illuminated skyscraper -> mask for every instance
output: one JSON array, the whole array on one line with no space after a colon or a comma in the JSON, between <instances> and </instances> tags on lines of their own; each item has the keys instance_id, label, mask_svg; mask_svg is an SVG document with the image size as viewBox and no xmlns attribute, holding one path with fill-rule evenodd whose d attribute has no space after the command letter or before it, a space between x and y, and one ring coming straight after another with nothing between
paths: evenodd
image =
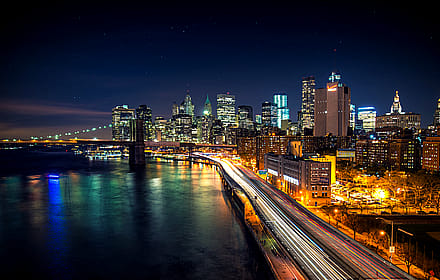
<instances>
[{"instance_id":1,"label":"illuminated skyscraper","mask_svg":"<svg viewBox=\"0 0 440 280\"><path fill-rule=\"evenodd\" d=\"M228 93L217 94L217 119L219 119L222 123L223 127L234 126L236 126L236 121L235 100L235 96Z\"/></svg>"},{"instance_id":2,"label":"illuminated skyscraper","mask_svg":"<svg viewBox=\"0 0 440 280\"><path fill-rule=\"evenodd\" d=\"M129 109L128 105L120 105L122 106L117 106L112 109L112 139L122 141L130 141L130 124L131 120L135 118L135 109Z\"/></svg>"},{"instance_id":3,"label":"illuminated skyscraper","mask_svg":"<svg viewBox=\"0 0 440 280\"><path fill-rule=\"evenodd\" d=\"M204 106L203 115L206 116L212 116L212 106L208 96L207 94L206 100Z\"/></svg>"},{"instance_id":4,"label":"illuminated skyscraper","mask_svg":"<svg viewBox=\"0 0 440 280\"><path fill-rule=\"evenodd\" d=\"M154 130L153 126L152 117L152 112L151 108L145 105L140 105L136 110L136 117L144 121L144 126L143 124L144 132L144 140L149 141L153 140L154 138L154 134L153 130Z\"/></svg>"},{"instance_id":5,"label":"illuminated skyscraper","mask_svg":"<svg viewBox=\"0 0 440 280\"><path fill-rule=\"evenodd\" d=\"M314 126L314 112L315 90L315 79L316 78L313 76L302 78L302 97L301 112L300 117L301 115L300 124L301 130L303 133L305 129L313 130Z\"/></svg>"},{"instance_id":6,"label":"illuminated skyscraper","mask_svg":"<svg viewBox=\"0 0 440 280\"><path fill-rule=\"evenodd\" d=\"M402 107L400 103L400 98L397 90L391 108L391 112L376 117L376 131L377 135L383 137L402 132L405 129L409 129L415 132L419 130L421 125L421 115L413 112L406 113L402 111Z\"/></svg>"},{"instance_id":7,"label":"illuminated skyscraper","mask_svg":"<svg viewBox=\"0 0 440 280\"><path fill-rule=\"evenodd\" d=\"M331 134L334 136L347 136L350 123L350 114L351 92L350 88L345 85L341 82L341 75L336 72L332 72L329 77L329 81L326 88L317 89L315 95L315 123L314 136L324 136Z\"/></svg>"},{"instance_id":8,"label":"illuminated skyscraper","mask_svg":"<svg viewBox=\"0 0 440 280\"><path fill-rule=\"evenodd\" d=\"M390 113L393 114L401 114L405 112L402 112L402 108L400 102L400 98L398 94L398 91L396 91L395 94L394 101L391 107Z\"/></svg>"},{"instance_id":9,"label":"illuminated skyscraper","mask_svg":"<svg viewBox=\"0 0 440 280\"><path fill-rule=\"evenodd\" d=\"M181 105L181 111L180 113L186 114L192 117L193 120L194 118L194 105L192 102L191 96L189 94L189 90L187 90L187 93L184 100Z\"/></svg>"},{"instance_id":10,"label":"illuminated skyscraper","mask_svg":"<svg viewBox=\"0 0 440 280\"><path fill-rule=\"evenodd\" d=\"M240 105L239 107L238 105L239 123L239 128L242 128L250 130L254 130L253 115L253 110L251 106L245 105Z\"/></svg>"},{"instance_id":11,"label":"illuminated skyscraper","mask_svg":"<svg viewBox=\"0 0 440 280\"><path fill-rule=\"evenodd\" d=\"M433 123L435 127L440 126L440 99L438 99L437 107L434 114L434 119Z\"/></svg>"},{"instance_id":12,"label":"illuminated skyscraper","mask_svg":"<svg viewBox=\"0 0 440 280\"><path fill-rule=\"evenodd\" d=\"M276 114L277 110L273 103L266 101L262 103L262 115L261 117L262 121L262 125L266 127L272 127L277 125L277 119Z\"/></svg>"},{"instance_id":13,"label":"illuminated skyscraper","mask_svg":"<svg viewBox=\"0 0 440 280\"><path fill-rule=\"evenodd\" d=\"M350 123L349 121L350 125L349 125L351 128L353 133L355 131L356 121L356 106L354 104L350 104Z\"/></svg>"},{"instance_id":14,"label":"illuminated skyscraper","mask_svg":"<svg viewBox=\"0 0 440 280\"><path fill-rule=\"evenodd\" d=\"M281 121L284 120L288 120L290 117L289 111L288 107L287 94L283 93L275 93L273 96L273 102L277 109L277 125L280 129L281 127Z\"/></svg>"},{"instance_id":15,"label":"illuminated skyscraper","mask_svg":"<svg viewBox=\"0 0 440 280\"><path fill-rule=\"evenodd\" d=\"M375 107L359 107L357 117L362 130L366 132L367 133L371 132L375 130L376 116L376 111Z\"/></svg>"},{"instance_id":16,"label":"illuminated skyscraper","mask_svg":"<svg viewBox=\"0 0 440 280\"><path fill-rule=\"evenodd\" d=\"M255 117L255 122L258 124L262 124L262 116L260 114L256 114Z\"/></svg>"},{"instance_id":17,"label":"illuminated skyscraper","mask_svg":"<svg viewBox=\"0 0 440 280\"><path fill-rule=\"evenodd\" d=\"M165 141L167 138L167 131L166 133L167 122L164 117L160 116L156 116L154 124L155 129L155 140L160 141Z\"/></svg>"}]
</instances>

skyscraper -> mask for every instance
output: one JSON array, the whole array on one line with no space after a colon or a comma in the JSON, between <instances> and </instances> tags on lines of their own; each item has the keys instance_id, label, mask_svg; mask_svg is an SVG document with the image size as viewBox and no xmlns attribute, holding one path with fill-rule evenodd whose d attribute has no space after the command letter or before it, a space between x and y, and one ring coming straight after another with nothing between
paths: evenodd
<instances>
[{"instance_id":1,"label":"skyscraper","mask_svg":"<svg viewBox=\"0 0 440 280\"><path fill-rule=\"evenodd\" d=\"M181 105L181 111L180 113L186 114L190 116L194 119L194 105L192 102L191 96L189 95L189 91L188 89L184 100Z\"/></svg>"},{"instance_id":2,"label":"skyscraper","mask_svg":"<svg viewBox=\"0 0 440 280\"><path fill-rule=\"evenodd\" d=\"M341 82L341 75L336 72L332 72L329 77L329 81L326 88L317 89L315 95L315 123L314 136L324 136L331 133L334 136L347 136L348 132L350 116L351 90Z\"/></svg>"},{"instance_id":3,"label":"skyscraper","mask_svg":"<svg viewBox=\"0 0 440 280\"><path fill-rule=\"evenodd\" d=\"M390 113L393 114L401 114L405 112L402 112L402 108L400 102L400 98L398 94L398 91L396 91L395 94L394 101L391 107Z\"/></svg>"},{"instance_id":4,"label":"skyscraper","mask_svg":"<svg viewBox=\"0 0 440 280\"><path fill-rule=\"evenodd\" d=\"M272 127L277 125L277 118L276 114L277 110L273 103L271 102L266 101L262 103L262 113L261 117L262 121L262 125L266 127Z\"/></svg>"},{"instance_id":5,"label":"skyscraper","mask_svg":"<svg viewBox=\"0 0 440 280\"><path fill-rule=\"evenodd\" d=\"M375 107L359 107L357 117L362 130L367 133L371 132L375 130L376 118L376 111Z\"/></svg>"},{"instance_id":6,"label":"skyscraper","mask_svg":"<svg viewBox=\"0 0 440 280\"><path fill-rule=\"evenodd\" d=\"M262 124L262 116L260 114L256 114L255 117L255 122L258 124Z\"/></svg>"},{"instance_id":7,"label":"skyscraper","mask_svg":"<svg viewBox=\"0 0 440 280\"><path fill-rule=\"evenodd\" d=\"M280 129L281 127L281 121L284 120L288 120L290 117L287 100L287 94L283 93L275 93L273 96L273 102L276 106L277 110L277 125Z\"/></svg>"},{"instance_id":8,"label":"skyscraper","mask_svg":"<svg viewBox=\"0 0 440 280\"><path fill-rule=\"evenodd\" d=\"M153 130L154 130L152 118L152 112L151 108L145 105L140 105L136 110L136 117L144 121L143 127L144 129L144 140L149 141L153 140L154 138L154 134Z\"/></svg>"},{"instance_id":9,"label":"skyscraper","mask_svg":"<svg viewBox=\"0 0 440 280\"><path fill-rule=\"evenodd\" d=\"M300 113L301 119L299 120L300 124L301 130L304 134L304 129L313 130L314 126L314 113L315 91L315 85L316 85L314 76L309 76L311 77L306 77L302 79L302 94L301 115Z\"/></svg>"},{"instance_id":10,"label":"skyscraper","mask_svg":"<svg viewBox=\"0 0 440 280\"><path fill-rule=\"evenodd\" d=\"M203 115L206 116L212 116L212 106L208 96L207 94L206 100L204 106Z\"/></svg>"},{"instance_id":11,"label":"skyscraper","mask_svg":"<svg viewBox=\"0 0 440 280\"><path fill-rule=\"evenodd\" d=\"M224 127L232 126L236 126L235 96L230 94L229 95L229 92L225 93L217 94L217 119L219 119Z\"/></svg>"},{"instance_id":12,"label":"skyscraper","mask_svg":"<svg viewBox=\"0 0 440 280\"><path fill-rule=\"evenodd\" d=\"M421 115L413 112L406 113L402 111L402 107L400 103L400 98L397 90L393 101L390 112L380 116L376 116L376 131L377 135L381 137L390 136L397 133L403 132L404 129L410 129L414 132L420 129L421 123Z\"/></svg>"},{"instance_id":13,"label":"skyscraper","mask_svg":"<svg viewBox=\"0 0 440 280\"><path fill-rule=\"evenodd\" d=\"M350 104L350 122L349 126L351 127L353 133L355 131L356 123L356 106L354 104Z\"/></svg>"},{"instance_id":14,"label":"skyscraper","mask_svg":"<svg viewBox=\"0 0 440 280\"><path fill-rule=\"evenodd\" d=\"M122 106L117 106L112 109L112 139L122 141L130 141L130 124L131 120L135 118L135 109L129 109L128 105L120 105Z\"/></svg>"},{"instance_id":15,"label":"skyscraper","mask_svg":"<svg viewBox=\"0 0 440 280\"><path fill-rule=\"evenodd\" d=\"M435 111L434 116L433 124L435 127L440 126L440 97L438 100L437 107Z\"/></svg>"},{"instance_id":16,"label":"skyscraper","mask_svg":"<svg viewBox=\"0 0 440 280\"><path fill-rule=\"evenodd\" d=\"M239 128L242 128L250 130L254 130L253 115L253 110L251 106L245 105L240 105L239 107L238 105L239 123Z\"/></svg>"},{"instance_id":17,"label":"skyscraper","mask_svg":"<svg viewBox=\"0 0 440 280\"><path fill-rule=\"evenodd\" d=\"M167 126L167 122L164 117L160 116L156 116L154 124L155 129L155 139L158 141L165 141L167 138L166 128Z\"/></svg>"}]
</instances>

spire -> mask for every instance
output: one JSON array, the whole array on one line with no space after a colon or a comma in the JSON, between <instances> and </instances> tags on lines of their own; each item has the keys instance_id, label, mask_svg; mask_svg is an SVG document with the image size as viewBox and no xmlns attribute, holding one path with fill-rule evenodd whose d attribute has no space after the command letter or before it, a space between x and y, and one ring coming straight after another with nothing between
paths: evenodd
<instances>
[{"instance_id":1,"label":"spire","mask_svg":"<svg viewBox=\"0 0 440 280\"><path fill-rule=\"evenodd\" d=\"M391 114L402 114L402 108L400 103L400 99L397 89L394 97L394 101L391 107Z\"/></svg>"},{"instance_id":2,"label":"spire","mask_svg":"<svg viewBox=\"0 0 440 280\"><path fill-rule=\"evenodd\" d=\"M334 82L340 82L341 78L341 74L339 72L335 71L333 71L329 76L329 82L333 83Z\"/></svg>"},{"instance_id":3,"label":"spire","mask_svg":"<svg viewBox=\"0 0 440 280\"><path fill-rule=\"evenodd\" d=\"M211 103L209 99L209 97L207 94L206 100L204 105L204 109L203 114L205 116L211 116L212 114L212 107Z\"/></svg>"}]
</instances>

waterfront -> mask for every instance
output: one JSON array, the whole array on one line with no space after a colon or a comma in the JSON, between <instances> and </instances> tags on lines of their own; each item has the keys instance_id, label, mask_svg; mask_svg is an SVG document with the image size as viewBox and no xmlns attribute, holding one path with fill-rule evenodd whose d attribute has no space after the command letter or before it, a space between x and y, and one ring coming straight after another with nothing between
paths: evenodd
<instances>
[{"instance_id":1,"label":"waterfront","mask_svg":"<svg viewBox=\"0 0 440 280\"><path fill-rule=\"evenodd\" d=\"M40 168L38 174L25 174L3 175L0 181L0 257L3 275L26 276L30 278L73 279L81 278L110 279L130 278L137 279L266 279L269 274L261 257L250 236L239 221L222 191L220 179L211 166L198 164L149 161L143 170L131 171L126 161L86 162L74 170L64 170L59 179L49 179Z\"/></svg>"}]
</instances>

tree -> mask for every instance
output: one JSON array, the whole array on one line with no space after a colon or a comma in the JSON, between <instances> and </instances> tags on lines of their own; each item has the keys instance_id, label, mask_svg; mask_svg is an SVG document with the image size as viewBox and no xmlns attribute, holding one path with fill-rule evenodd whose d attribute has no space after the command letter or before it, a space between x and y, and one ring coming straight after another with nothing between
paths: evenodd
<instances>
[{"instance_id":1,"label":"tree","mask_svg":"<svg viewBox=\"0 0 440 280\"><path fill-rule=\"evenodd\" d=\"M410 274L410 268L414 263L416 259L416 250L414 245L411 245L410 239L409 239L407 244L402 244L401 247L400 254L406 267L407 267L407 273Z\"/></svg>"},{"instance_id":2,"label":"tree","mask_svg":"<svg viewBox=\"0 0 440 280\"><path fill-rule=\"evenodd\" d=\"M349 227L349 228L353 230L353 239L356 240L356 232L358 232L359 231L361 227L360 223L360 219L358 215L356 214L346 214L346 219L345 217L346 223Z\"/></svg>"},{"instance_id":3,"label":"tree","mask_svg":"<svg viewBox=\"0 0 440 280\"><path fill-rule=\"evenodd\" d=\"M435 206L438 214L438 212L440 207L439 203L440 203L438 196L440 191L440 178L437 176L433 174L429 173L425 173L424 180L425 189L428 197L429 197L429 202Z\"/></svg>"},{"instance_id":4,"label":"tree","mask_svg":"<svg viewBox=\"0 0 440 280\"><path fill-rule=\"evenodd\" d=\"M434 194L433 193L432 203L433 205L436 209L437 214L439 214L440 208L440 187L439 190L438 188Z\"/></svg>"},{"instance_id":5,"label":"tree","mask_svg":"<svg viewBox=\"0 0 440 280\"><path fill-rule=\"evenodd\" d=\"M321 210L327 215L329 220L328 221L329 225L330 223L330 215L333 211L334 210L330 207L326 205L325 205L321 207Z\"/></svg>"},{"instance_id":6,"label":"tree","mask_svg":"<svg viewBox=\"0 0 440 280\"><path fill-rule=\"evenodd\" d=\"M428 178L427 174L422 171L418 171L420 172L410 174L408 178L408 181L409 189L413 192L414 196L414 206L417 208L421 211L422 211L429 200L429 194L427 191L427 185L426 185Z\"/></svg>"}]
</instances>

